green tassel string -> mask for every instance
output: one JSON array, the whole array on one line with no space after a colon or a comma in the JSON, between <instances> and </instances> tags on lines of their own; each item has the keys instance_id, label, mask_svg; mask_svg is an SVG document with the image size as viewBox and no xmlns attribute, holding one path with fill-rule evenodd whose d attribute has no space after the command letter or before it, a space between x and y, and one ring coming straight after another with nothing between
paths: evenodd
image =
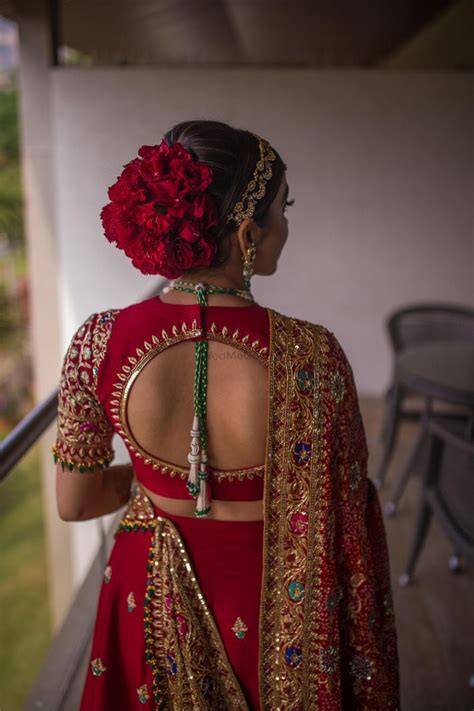
<instances>
[{"instance_id":1,"label":"green tassel string","mask_svg":"<svg viewBox=\"0 0 474 711\"><path fill-rule=\"evenodd\" d=\"M198 503L194 514L199 517L205 517L210 510L207 497L208 474L207 465L207 440L206 425L207 403L207 374L208 352L208 340L195 341L195 352L194 397L194 411L199 421L200 437L200 453L201 459L198 474L199 487L196 487L188 482L188 491L194 497L198 496ZM173 281L167 289L174 289L185 292L196 294L199 307L207 306L207 293L230 294L236 294L252 301L254 300L249 289L240 290L229 287L220 287L200 283L187 285L183 282Z\"/></svg>"}]
</instances>

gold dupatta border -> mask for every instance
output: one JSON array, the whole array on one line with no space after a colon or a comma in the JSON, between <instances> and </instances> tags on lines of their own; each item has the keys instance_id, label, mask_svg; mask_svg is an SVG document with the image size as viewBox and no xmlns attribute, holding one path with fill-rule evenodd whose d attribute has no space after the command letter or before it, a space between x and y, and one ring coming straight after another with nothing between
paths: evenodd
<instances>
[{"instance_id":1,"label":"gold dupatta border","mask_svg":"<svg viewBox=\"0 0 474 711\"><path fill-rule=\"evenodd\" d=\"M328 372L326 358L329 349L324 328L268 309L270 320L269 404L266 474L264 486L264 513L263 568L260 615L259 682L261 710L314 708L314 697L310 687L312 669L318 665L318 648L327 641L320 634L316 640L310 632L318 627L314 617L325 602L319 567L322 539L320 534L321 512L324 505L321 489L329 459L329 452L324 440L326 418L331 416L324 393Z\"/></svg>"},{"instance_id":2,"label":"gold dupatta border","mask_svg":"<svg viewBox=\"0 0 474 711\"><path fill-rule=\"evenodd\" d=\"M143 533L150 530L151 536L147 564L147 580L144 604L144 619L146 663L152 667L153 681L153 696L157 709L168 711L175 709L193 709L204 711L213 708L234 711L248 711L248 704L232 668L216 624L202 592L180 533L172 521L162 516L156 516L151 501L135 481L128 507L115 535L125 532Z\"/></svg>"},{"instance_id":3,"label":"gold dupatta border","mask_svg":"<svg viewBox=\"0 0 474 711\"><path fill-rule=\"evenodd\" d=\"M261 711L339 711L345 709L399 711L398 661L387 545L377 492L367 476L368 450L351 366L336 337L325 327L270 310L269 398L268 429L264 502L263 563L259 633L259 687Z\"/></svg>"}]
</instances>

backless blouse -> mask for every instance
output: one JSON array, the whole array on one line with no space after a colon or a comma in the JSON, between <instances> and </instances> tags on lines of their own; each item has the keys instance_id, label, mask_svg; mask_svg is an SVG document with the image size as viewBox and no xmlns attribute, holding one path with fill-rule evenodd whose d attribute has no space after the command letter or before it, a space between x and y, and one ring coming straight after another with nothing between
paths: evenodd
<instances>
[{"instance_id":1,"label":"backless blouse","mask_svg":"<svg viewBox=\"0 0 474 711\"><path fill-rule=\"evenodd\" d=\"M87 470L109 466L115 455L112 445L112 437L117 433L126 444L138 480L152 492L177 499L192 499L186 487L189 468L160 459L148 452L135 440L126 417L127 399L135 379L146 365L163 350L185 340L216 340L235 347L258 359L268 368L270 329L267 309L255 303L245 306L201 306L197 304L166 304L158 296L122 309L113 309L91 315L74 334L64 359L61 375L58 414L58 435L53 451L64 468ZM218 470L209 465L210 499L245 501L262 499L265 465L261 463L246 469Z\"/></svg>"}]
</instances>

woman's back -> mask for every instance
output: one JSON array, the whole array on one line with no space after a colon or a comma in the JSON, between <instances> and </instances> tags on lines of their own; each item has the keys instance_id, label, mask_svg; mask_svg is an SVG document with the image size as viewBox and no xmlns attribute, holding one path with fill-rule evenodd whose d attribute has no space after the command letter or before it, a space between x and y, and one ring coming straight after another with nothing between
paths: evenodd
<instances>
[{"instance_id":1,"label":"woman's back","mask_svg":"<svg viewBox=\"0 0 474 711\"><path fill-rule=\"evenodd\" d=\"M196 502L190 495L182 478L169 476L189 469L190 432L194 413L195 341L208 339L207 394L207 446L212 504L208 517L231 520L256 520L262 518L263 476L267 441L269 324L267 310L257 304L235 300L236 305L210 305L202 307L194 303L181 303L156 297L118 312L115 316L106 347L105 367L98 374L98 390L102 404L115 420L117 433L123 431L139 478L151 499L163 510L173 514L194 516ZM232 472L247 470L247 474L232 478Z\"/></svg>"}]
</instances>

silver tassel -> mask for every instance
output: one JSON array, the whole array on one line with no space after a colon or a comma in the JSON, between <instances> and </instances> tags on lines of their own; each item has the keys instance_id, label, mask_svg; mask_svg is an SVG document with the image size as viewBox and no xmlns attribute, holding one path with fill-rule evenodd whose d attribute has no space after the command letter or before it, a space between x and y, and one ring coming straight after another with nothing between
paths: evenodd
<instances>
[{"instance_id":1,"label":"silver tassel","mask_svg":"<svg viewBox=\"0 0 474 711\"><path fill-rule=\"evenodd\" d=\"M203 449L201 456L201 461L199 474L198 476L200 484L199 493L195 513L197 517L205 517L210 510L210 505L208 493L208 486L207 457L206 453Z\"/></svg>"},{"instance_id":2,"label":"silver tassel","mask_svg":"<svg viewBox=\"0 0 474 711\"><path fill-rule=\"evenodd\" d=\"M190 469L187 482L188 491L192 497L196 497L199 491L198 472L199 464L201 460L200 451L200 429L198 416L194 413L193 423L191 431L191 450L188 454L187 458L190 463Z\"/></svg>"}]
</instances>

